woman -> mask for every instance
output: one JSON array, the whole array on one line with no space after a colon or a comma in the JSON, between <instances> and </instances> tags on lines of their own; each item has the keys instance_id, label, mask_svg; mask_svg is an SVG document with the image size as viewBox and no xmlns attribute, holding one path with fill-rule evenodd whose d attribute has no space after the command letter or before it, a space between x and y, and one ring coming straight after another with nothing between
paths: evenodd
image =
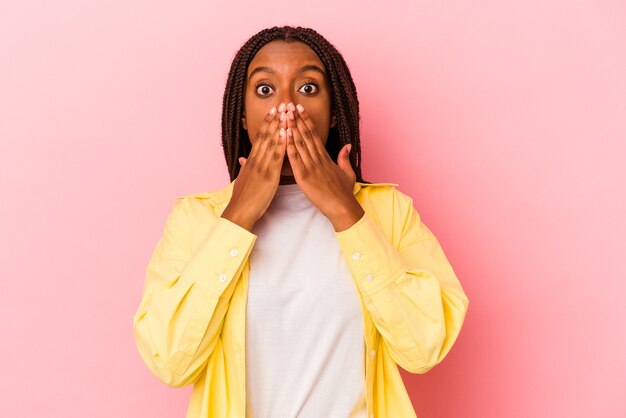
<instances>
[{"instance_id":1,"label":"woman","mask_svg":"<svg viewBox=\"0 0 626 418\"><path fill-rule=\"evenodd\" d=\"M186 418L213 417L289 418L294 417L416 417L396 365L414 373L425 373L445 358L461 331L469 301L435 236L421 220L411 198L396 189L396 183L370 183L363 180L360 171L359 108L355 86L341 54L313 29L285 26L262 30L245 43L233 60L223 100L222 140L231 183L223 189L177 197L147 268L142 300L133 320L137 347L146 365L161 380L173 388L194 385Z\"/></svg>"}]
</instances>

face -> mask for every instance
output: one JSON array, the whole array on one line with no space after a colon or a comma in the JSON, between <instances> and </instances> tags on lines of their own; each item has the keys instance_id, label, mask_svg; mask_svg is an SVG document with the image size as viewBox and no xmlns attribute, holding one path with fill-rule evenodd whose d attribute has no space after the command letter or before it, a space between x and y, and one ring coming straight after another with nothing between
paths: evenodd
<instances>
[{"instance_id":1,"label":"face","mask_svg":"<svg viewBox=\"0 0 626 418\"><path fill-rule=\"evenodd\" d=\"M250 141L254 143L257 132L263 124L263 119L272 106L278 108L281 103L301 104L312 119L323 143L327 142L329 129L336 124L336 118L331 115L330 90L325 67L315 52L305 43L298 41L288 42L277 40L265 44L256 54L248 67L246 78L244 113L242 120L243 128L247 130ZM281 175L293 175L288 158L285 155Z\"/></svg>"}]
</instances>

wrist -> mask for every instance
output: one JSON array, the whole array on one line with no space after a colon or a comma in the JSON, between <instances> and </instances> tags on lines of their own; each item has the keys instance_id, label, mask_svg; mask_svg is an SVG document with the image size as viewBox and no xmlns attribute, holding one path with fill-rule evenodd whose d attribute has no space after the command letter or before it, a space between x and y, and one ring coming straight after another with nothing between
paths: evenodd
<instances>
[{"instance_id":1,"label":"wrist","mask_svg":"<svg viewBox=\"0 0 626 418\"><path fill-rule=\"evenodd\" d=\"M361 219L365 213L364 210L355 198L353 203L341 206L339 206L338 210L332 214L328 216L336 232L340 232L348 229Z\"/></svg>"},{"instance_id":2,"label":"wrist","mask_svg":"<svg viewBox=\"0 0 626 418\"><path fill-rule=\"evenodd\" d=\"M227 219L232 222L251 232L253 227L256 222L253 218L244 213L243 211L229 205L227 205L220 217Z\"/></svg>"}]
</instances>

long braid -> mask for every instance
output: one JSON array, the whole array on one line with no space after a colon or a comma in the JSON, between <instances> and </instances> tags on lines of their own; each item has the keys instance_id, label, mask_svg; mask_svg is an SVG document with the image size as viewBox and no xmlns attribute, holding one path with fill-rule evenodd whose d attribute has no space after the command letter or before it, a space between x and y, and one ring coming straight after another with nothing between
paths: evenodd
<instances>
[{"instance_id":1,"label":"long braid","mask_svg":"<svg viewBox=\"0 0 626 418\"><path fill-rule=\"evenodd\" d=\"M329 131L326 147L330 157L336 162L340 149L347 144L352 144L352 149L349 155L351 165L356 175L356 180L365 183L370 183L362 178L361 168L360 123L359 105L356 88L346 63L339 51L322 36L311 28L287 26L277 26L262 30L250 38L235 55L230 68L222 103L222 144L231 182L237 177L240 169L239 157L247 157L251 149L251 143L247 132L241 125L245 95L245 83L248 67L257 52L267 43L276 40L304 42L317 54L327 70L331 92L331 108L338 122Z\"/></svg>"}]
</instances>

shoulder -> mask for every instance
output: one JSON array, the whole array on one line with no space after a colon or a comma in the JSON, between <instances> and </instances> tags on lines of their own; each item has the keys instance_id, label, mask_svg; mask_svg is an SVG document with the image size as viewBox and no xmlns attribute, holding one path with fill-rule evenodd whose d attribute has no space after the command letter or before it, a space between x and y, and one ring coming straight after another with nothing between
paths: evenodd
<instances>
[{"instance_id":1,"label":"shoulder","mask_svg":"<svg viewBox=\"0 0 626 418\"><path fill-rule=\"evenodd\" d=\"M420 223L421 216L414 206L413 198L407 194L398 189L399 184L393 183L373 183L361 187L356 196L359 202L366 212L379 224L386 227L389 230L399 231L405 228L407 222L415 220Z\"/></svg>"},{"instance_id":2,"label":"shoulder","mask_svg":"<svg viewBox=\"0 0 626 418\"><path fill-rule=\"evenodd\" d=\"M217 208L227 200L230 195L232 183L222 188L205 191L200 191L188 194L173 196L174 203L172 203L171 216L179 222L187 225L192 224L196 226L206 222L210 222L217 218Z\"/></svg>"},{"instance_id":3,"label":"shoulder","mask_svg":"<svg viewBox=\"0 0 626 418\"><path fill-rule=\"evenodd\" d=\"M387 186L371 187L364 188L366 194L361 200L363 206L366 211L369 209L369 213L392 239L397 241L398 246L402 245L400 240L415 240L436 239L433 233L430 229L424 222L421 213L417 208L412 197L398 189L396 184L392 184Z\"/></svg>"},{"instance_id":4,"label":"shoulder","mask_svg":"<svg viewBox=\"0 0 626 418\"><path fill-rule=\"evenodd\" d=\"M178 195L171 198L177 201L173 205L183 207L198 205L216 207L229 199L232 193L233 183L232 181L231 183L218 189L213 189L206 191L199 191L194 193Z\"/></svg>"},{"instance_id":5,"label":"shoulder","mask_svg":"<svg viewBox=\"0 0 626 418\"><path fill-rule=\"evenodd\" d=\"M220 201L223 201L225 194L225 187L220 189L202 191L181 195L173 196L167 223L171 231L193 247L219 217Z\"/></svg>"},{"instance_id":6,"label":"shoulder","mask_svg":"<svg viewBox=\"0 0 626 418\"><path fill-rule=\"evenodd\" d=\"M199 191L199 192L175 196L171 198L173 199L183 201L189 201L197 199L205 200L209 203L217 203L220 198L225 192L226 188L217 189L208 191Z\"/></svg>"},{"instance_id":7,"label":"shoulder","mask_svg":"<svg viewBox=\"0 0 626 418\"><path fill-rule=\"evenodd\" d=\"M395 183L357 183L361 186L357 193L357 197L374 206L380 207L381 206L387 209L392 209L397 212L398 210L405 211L413 206L413 199L408 195L398 189L399 184Z\"/></svg>"}]
</instances>

